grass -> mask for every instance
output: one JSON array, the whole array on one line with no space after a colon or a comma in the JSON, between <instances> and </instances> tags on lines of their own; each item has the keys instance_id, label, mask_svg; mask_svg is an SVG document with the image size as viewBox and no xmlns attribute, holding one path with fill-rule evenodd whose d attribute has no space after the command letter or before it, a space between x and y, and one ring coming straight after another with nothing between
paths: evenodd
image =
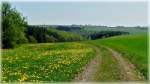
<instances>
[{"instance_id":1,"label":"grass","mask_svg":"<svg viewBox=\"0 0 150 84\"><path fill-rule=\"evenodd\" d=\"M5 82L57 82L66 82L70 81L74 78L76 74L81 72L83 70L83 66L85 66L91 59L95 57L95 51L90 45L86 44L86 42L91 43L94 45L98 46L102 54L102 62L100 68L97 72L97 73L95 77L95 81L118 81L123 80L119 70L117 61L111 56L110 57L111 53L102 47L100 47L104 45L107 46L119 52L126 58L132 62L137 68L145 77L147 79L148 79L148 75L147 77L148 71L148 42L147 35L145 34L134 34L136 35L117 36L109 38L101 39L93 41L88 41L81 43L74 42L58 43L51 43L29 44L25 44L20 46L20 47L13 49L8 49L2 50L2 81Z\"/></svg>"},{"instance_id":2,"label":"grass","mask_svg":"<svg viewBox=\"0 0 150 84\"><path fill-rule=\"evenodd\" d=\"M121 53L124 57L128 58L137 68L137 70L138 70L144 75L147 80L148 78L148 74L147 76L148 72L148 39L146 34L140 34L138 35L133 35L117 36L113 37L104 39L96 40L95 39L94 43L102 45L105 45L111 47L111 48L116 50Z\"/></svg>"},{"instance_id":3,"label":"grass","mask_svg":"<svg viewBox=\"0 0 150 84\"><path fill-rule=\"evenodd\" d=\"M14 49L3 50L2 53L2 74L2 82L46 82L53 82L57 81L57 82L61 81L65 82L70 81L76 76L74 75L82 71L83 66L89 62L95 55L95 50L94 50L87 45L80 43L71 42L69 43L51 43L31 44L27 44L23 45L18 48Z\"/></svg>"}]
</instances>

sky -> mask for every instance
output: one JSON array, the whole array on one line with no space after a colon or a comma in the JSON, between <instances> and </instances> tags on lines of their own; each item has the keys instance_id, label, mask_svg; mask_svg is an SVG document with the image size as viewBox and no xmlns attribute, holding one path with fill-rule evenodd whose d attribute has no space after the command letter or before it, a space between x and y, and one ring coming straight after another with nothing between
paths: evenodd
<instances>
[{"instance_id":1,"label":"sky","mask_svg":"<svg viewBox=\"0 0 150 84\"><path fill-rule=\"evenodd\" d=\"M145 2L11 2L12 7L14 7L20 12L27 18L28 24L33 25L45 24L46 25L69 25L74 24L83 25L87 24L96 25L115 26L147 26L148 24L148 4Z\"/></svg>"}]
</instances>

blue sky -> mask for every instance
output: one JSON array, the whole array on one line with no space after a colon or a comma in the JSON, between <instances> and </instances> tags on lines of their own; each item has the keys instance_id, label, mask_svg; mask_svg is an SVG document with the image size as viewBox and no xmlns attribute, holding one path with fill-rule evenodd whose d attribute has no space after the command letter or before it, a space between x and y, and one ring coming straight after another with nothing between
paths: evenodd
<instances>
[{"instance_id":1,"label":"blue sky","mask_svg":"<svg viewBox=\"0 0 150 84\"><path fill-rule=\"evenodd\" d=\"M143 26L147 26L148 24L148 10L147 3L145 2L11 2L12 6L16 8L17 10L23 14L23 16L27 17L28 24L71 24L88 24L99 25L116 26L120 25L125 26L136 26L138 25Z\"/></svg>"}]
</instances>

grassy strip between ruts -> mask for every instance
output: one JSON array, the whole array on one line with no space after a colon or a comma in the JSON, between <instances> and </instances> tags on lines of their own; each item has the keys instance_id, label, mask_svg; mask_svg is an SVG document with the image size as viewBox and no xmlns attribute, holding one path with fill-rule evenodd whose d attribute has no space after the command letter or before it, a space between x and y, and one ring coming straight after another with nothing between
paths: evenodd
<instances>
[{"instance_id":1,"label":"grassy strip between ruts","mask_svg":"<svg viewBox=\"0 0 150 84\"><path fill-rule=\"evenodd\" d=\"M99 44L91 42L93 43L90 43L98 47L101 53L101 57L102 55L101 60L100 67L98 68L96 74L94 76L94 80L92 81L101 82L112 82L121 81L125 80L122 74L121 73L117 60L112 56L111 52L110 52L105 48L104 48Z\"/></svg>"},{"instance_id":2,"label":"grassy strip between ruts","mask_svg":"<svg viewBox=\"0 0 150 84\"><path fill-rule=\"evenodd\" d=\"M104 48L100 48L102 55L102 60L101 65L98 72L95 74L99 74L100 75L96 75L95 80L95 81L104 82L114 82L123 80L123 76L122 76L117 62L115 58L112 57L110 52Z\"/></svg>"}]
</instances>

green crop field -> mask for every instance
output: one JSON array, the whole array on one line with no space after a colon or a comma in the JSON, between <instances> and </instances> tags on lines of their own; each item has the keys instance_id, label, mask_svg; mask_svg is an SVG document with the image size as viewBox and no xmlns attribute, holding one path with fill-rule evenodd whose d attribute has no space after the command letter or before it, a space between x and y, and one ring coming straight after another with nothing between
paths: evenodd
<instances>
[{"instance_id":1,"label":"green crop field","mask_svg":"<svg viewBox=\"0 0 150 84\"><path fill-rule=\"evenodd\" d=\"M90 61L95 56L95 52L92 48L87 45L75 42L71 42L69 43L51 43L31 44L25 44L19 47L14 49L10 49L2 50L2 74L3 72L2 81L5 82L19 82L17 81L24 82L40 82L45 81L43 82L54 81L69 81L73 79L75 75L76 74L82 71L82 67Z\"/></svg>"},{"instance_id":2,"label":"green crop field","mask_svg":"<svg viewBox=\"0 0 150 84\"><path fill-rule=\"evenodd\" d=\"M101 39L93 41L90 42L93 43L97 45L104 45L109 47L121 53L123 56L124 57L130 60L137 68L137 70L138 70L144 75L147 80L148 78L148 74L147 76L148 72L148 36L145 34L139 34L135 35L131 35L117 36L109 38Z\"/></svg>"}]
</instances>

